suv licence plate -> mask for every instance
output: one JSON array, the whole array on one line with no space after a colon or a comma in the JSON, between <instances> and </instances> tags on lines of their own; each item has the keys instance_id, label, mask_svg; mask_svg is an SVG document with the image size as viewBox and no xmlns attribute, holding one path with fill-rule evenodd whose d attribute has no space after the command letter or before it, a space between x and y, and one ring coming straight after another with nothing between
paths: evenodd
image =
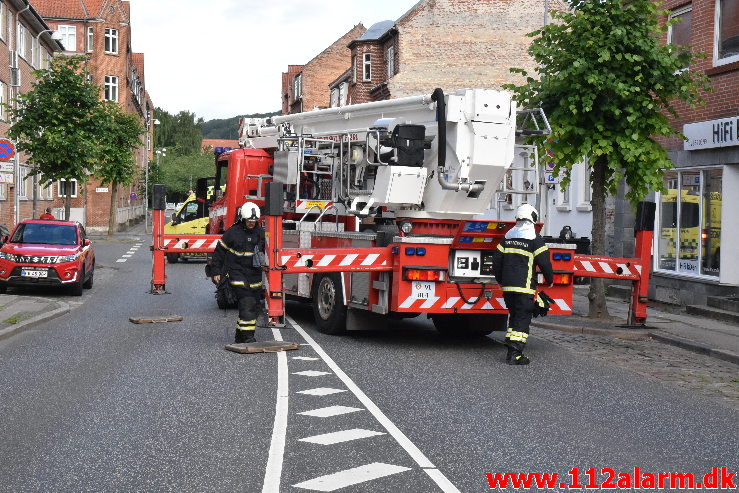
<instances>
[{"instance_id":1,"label":"suv licence plate","mask_svg":"<svg viewBox=\"0 0 739 493\"><path fill-rule=\"evenodd\" d=\"M32 270L22 269L21 273L21 277L45 278L49 275L47 270Z\"/></svg>"}]
</instances>

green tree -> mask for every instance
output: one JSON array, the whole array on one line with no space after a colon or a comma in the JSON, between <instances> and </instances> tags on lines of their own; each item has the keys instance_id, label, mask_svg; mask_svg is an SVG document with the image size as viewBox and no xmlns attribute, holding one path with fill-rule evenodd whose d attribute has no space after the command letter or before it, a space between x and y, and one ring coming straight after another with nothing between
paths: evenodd
<instances>
[{"instance_id":1,"label":"green tree","mask_svg":"<svg viewBox=\"0 0 739 493\"><path fill-rule=\"evenodd\" d=\"M202 126L204 122L202 118L196 118L195 114L188 111L182 111L176 115L172 115L168 113L160 108L155 108L154 115L159 122L156 126L155 131L155 148L166 148L168 153L180 156L196 154L201 151L202 139Z\"/></svg>"},{"instance_id":2,"label":"green tree","mask_svg":"<svg viewBox=\"0 0 739 493\"><path fill-rule=\"evenodd\" d=\"M194 189L198 178L214 176L215 171L214 158L213 153L198 153L185 156L168 156L161 159L160 168L158 175L161 183L166 184L167 190L168 200L173 201L183 201L187 196L188 190Z\"/></svg>"},{"instance_id":3,"label":"green tree","mask_svg":"<svg viewBox=\"0 0 739 493\"><path fill-rule=\"evenodd\" d=\"M658 9L652 0L581 0L570 2L571 10L552 13L554 22L528 35L533 38L529 51L537 64L536 77L519 68L510 71L526 76L526 84L505 86L514 91L519 102L527 106L544 108L553 128L545 145L554 151L555 172L564 176L566 185L573 165L587 159L592 187L592 248L595 255L605 255L605 201L607 194L614 194L622 177L628 186L627 197L633 202L641 200L648 191L662 189L663 170L673 167L665 150L654 138L681 135L670 126L668 115L677 116L673 101L683 101L692 107L702 102L699 91L708 89L706 77L683 69L694 57L686 47L666 46L660 42L667 26L659 26L658 17L667 13ZM594 318L608 318L605 301L605 287L602 279L594 279L591 285L589 315Z\"/></svg>"},{"instance_id":4,"label":"green tree","mask_svg":"<svg viewBox=\"0 0 739 493\"><path fill-rule=\"evenodd\" d=\"M99 89L86 80L86 72L83 67L84 56L54 57L48 69L34 71L35 80L32 90L16 97L17 107L7 106L13 123L8 132L8 136L16 141L18 150L27 153L31 162L35 164L32 174L42 174L44 185L64 178L68 183L73 179L84 184L96 164L100 149L99 134L101 130L101 121L96 117L99 104ZM66 188L65 219L69 220L71 199L71 187Z\"/></svg>"},{"instance_id":5,"label":"green tree","mask_svg":"<svg viewBox=\"0 0 739 493\"><path fill-rule=\"evenodd\" d=\"M100 179L102 184L111 184L111 199L108 230L108 235L112 236L116 229L116 214L119 185L128 186L138 177L140 171L136 165L134 158L134 150L142 144L140 136L145 133L145 129L139 119L134 115L122 112L117 104L107 101L100 105L99 116L103 123L99 138L101 143L100 156L93 173Z\"/></svg>"}]
</instances>

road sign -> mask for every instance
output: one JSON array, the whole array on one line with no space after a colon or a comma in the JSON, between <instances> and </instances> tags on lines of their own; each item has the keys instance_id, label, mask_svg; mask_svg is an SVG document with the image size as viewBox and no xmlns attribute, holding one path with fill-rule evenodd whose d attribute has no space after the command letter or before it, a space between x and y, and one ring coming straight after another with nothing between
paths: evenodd
<instances>
[{"instance_id":1,"label":"road sign","mask_svg":"<svg viewBox=\"0 0 739 493\"><path fill-rule=\"evenodd\" d=\"M554 174L554 163L545 163L544 168L545 180L545 184L554 184L559 183L559 179Z\"/></svg>"},{"instance_id":2,"label":"road sign","mask_svg":"<svg viewBox=\"0 0 739 493\"><path fill-rule=\"evenodd\" d=\"M0 183L7 184L13 184L14 182L14 176L13 172L9 173L0 172Z\"/></svg>"},{"instance_id":3,"label":"road sign","mask_svg":"<svg viewBox=\"0 0 739 493\"><path fill-rule=\"evenodd\" d=\"M15 154L15 147L12 141L5 139L0 139L0 161L7 161L13 158Z\"/></svg>"},{"instance_id":4,"label":"road sign","mask_svg":"<svg viewBox=\"0 0 739 493\"><path fill-rule=\"evenodd\" d=\"M14 163L10 162L0 162L0 172L5 173L13 173L14 171Z\"/></svg>"}]
</instances>

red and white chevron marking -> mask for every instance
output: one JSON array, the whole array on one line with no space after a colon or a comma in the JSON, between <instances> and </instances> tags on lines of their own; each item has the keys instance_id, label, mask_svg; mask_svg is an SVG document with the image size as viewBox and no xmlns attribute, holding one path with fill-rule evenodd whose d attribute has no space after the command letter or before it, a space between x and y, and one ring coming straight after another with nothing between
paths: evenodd
<instances>
[{"instance_id":1,"label":"red and white chevron marking","mask_svg":"<svg viewBox=\"0 0 739 493\"><path fill-rule=\"evenodd\" d=\"M378 254L320 254L310 255L306 254L299 257L296 255L283 255L281 258L281 263L288 268L321 267L344 267L348 268L365 267L369 268L374 267L384 267L389 265L389 261L385 256Z\"/></svg>"},{"instance_id":2,"label":"red and white chevron marking","mask_svg":"<svg viewBox=\"0 0 739 493\"><path fill-rule=\"evenodd\" d=\"M575 270L597 273L603 273L615 275L630 276L640 276L642 271L642 266L637 264L631 264L630 266L625 263L612 263L601 261L588 261L575 259ZM621 270L619 273L619 267Z\"/></svg>"},{"instance_id":3,"label":"red and white chevron marking","mask_svg":"<svg viewBox=\"0 0 739 493\"><path fill-rule=\"evenodd\" d=\"M182 239L178 241L174 239L163 239L163 246L169 249L175 248L182 249L205 249L214 250L219 240L212 240L200 239L196 240L188 239ZM187 247L184 246L187 242Z\"/></svg>"},{"instance_id":4,"label":"red and white chevron marking","mask_svg":"<svg viewBox=\"0 0 739 493\"><path fill-rule=\"evenodd\" d=\"M456 308L460 312L468 310L504 310L507 308L503 297L488 300L476 297L468 299L469 303L465 302L461 297L450 297L443 301L440 297L433 297L428 299L416 298L413 296L408 296L398 307L406 310L415 309L420 310L436 308L452 310ZM555 299L558 308L564 312L570 312L571 308L565 299Z\"/></svg>"}]
</instances>

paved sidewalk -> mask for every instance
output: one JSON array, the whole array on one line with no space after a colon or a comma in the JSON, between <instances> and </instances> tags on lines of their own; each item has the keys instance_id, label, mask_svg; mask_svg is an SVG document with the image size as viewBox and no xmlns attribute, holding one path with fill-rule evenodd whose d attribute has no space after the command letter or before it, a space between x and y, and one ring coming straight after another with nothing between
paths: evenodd
<instances>
[{"instance_id":1,"label":"paved sidewalk","mask_svg":"<svg viewBox=\"0 0 739 493\"><path fill-rule=\"evenodd\" d=\"M607 335L624 339L644 339L648 338L734 363L739 365L739 325L688 314L680 307L654 303L649 304L646 327L642 328L625 328L629 305L627 300L616 298L607 298L608 311L613 318L610 322L596 322L586 317L588 310L588 301L587 297L589 286L576 286L573 298L573 316L552 316L534 319L533 325L546 328L578 333L598 335Z\"/></svg>"}]
</instances>

